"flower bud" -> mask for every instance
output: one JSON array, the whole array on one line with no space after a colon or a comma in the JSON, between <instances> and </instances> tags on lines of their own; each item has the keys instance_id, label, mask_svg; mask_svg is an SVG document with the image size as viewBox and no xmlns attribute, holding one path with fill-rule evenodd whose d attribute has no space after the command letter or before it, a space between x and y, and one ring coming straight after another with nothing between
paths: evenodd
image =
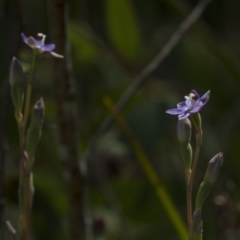
<instances>
[{"instance_id":1,"label":"flower bud","mask_svg":"<svg viewBox=\"0 0 240 240\"><path fill-rule=\"evenodd\" d=\"M24 99L24 93L23 89L24 81L24 75L22 67L20 63L16 57L13 57L10 68L10 75L9 80L11 89L11 97L15 108L18 113L21 113L23 105Z\"/></svg>"},{"instance_id":2,"label":"flower bud","mask_svg":"<svg viewBox=\"0 0 240 240\"><path fill-rule=\"evenodd\" d=\"M212 183L216 181L218 175L221 167L222 166L223 158L223 154L224 153L220 152L212 158L209 162L206 173L204 179L204 180Z\"/></svg>"},{"instance_id":3,"label":"flower bud","mask_svg":"<svg viewBox=\"0 0 240 240\"><path fill-rule=\"evenodd\" d=\"M193 218L191 227L190 236L189 240L202 240L202 223L201 214L201 210L196 210L193 215Z\"/></svg>"},{"instance_id":4,"label":"flower bud","mask_svg":"<svg viewBox=\"0 0 240 240\"><path fill-rule=\"evenodd\" d=\"M210 192L213 186L213 184L207 181L203 181L200 186L198 190L197 196L196 199L196 204L195 209L199 209L201 208L203 204Z\"/></svg>"},{"instance_id":5,"label":"flower bud","mask_svg":"<svg viewBox=\"0 0 240 240\"><path fill-rule=\"evenodd\" d=\"M184 119L178 121L177 126L177 137L179 142L182 143L189 143L191 138L191 123L189 119L188 118L184 118Z\"/></svg>"},{"instance_id":6,"label":"flower bud","mask_svg":"<svg viewBox=\"0 0 240 240\"><path fill-rule=\"evenodd\" d=\"M205 175L204 180L201 184L198 191L196 199L196 209L200 209L202 206L202 205L209 194L216 180L222 164L223 158L223 153L220 152L211 159L208 165L208 167Z\"/></svg>"},{"instance_id":7,"label":"flower bud","mask_svg":"<svg viewBox=\"0 0 240 240\"><path fill-rule=\"evenodd\" d=\"M179 120L177 124L177 136L179 143L180 141L180 146L183 159L185 167L185 169L189 170L191 166L192 162L192 148L190 144L191 136L191 123L189 119L188 118L184 118L184 119Z\"/></svg>"},{"instance_id":8,"label":"flower bud","mask_svg":"<svg viewBox=\"0 0 240 240\"><path fill-rule=\"evenodd\" d=\"M40 98L40 99L35 105L32 113L30 125L27 131L26 140L26 150L29 156L29 157L33 157L36 147L40 139L42 131L42 126L44 114L44 102L42 98Z\"/></svg>"}]
</instances>

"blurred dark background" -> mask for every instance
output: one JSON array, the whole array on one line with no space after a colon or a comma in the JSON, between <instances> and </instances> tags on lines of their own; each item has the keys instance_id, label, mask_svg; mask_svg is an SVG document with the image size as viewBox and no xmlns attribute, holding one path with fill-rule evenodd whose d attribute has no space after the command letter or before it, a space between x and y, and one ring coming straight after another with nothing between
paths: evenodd
<instances>
[{"instance_id":1,"label":"blurred dark background","mask_svg":"<svg viewBox=\"0 0 240 240\"><path fill-rule=\"evenodd\" d=\"M184 170L176 135L177 117L165 114L165 110L175 107L191 89L197 90L201 95L211 89L210 100L201 112L204 136L194 187L194 197L205 172L208 161L218 152L224 151L224 163L217 182L203 207L204 239L234 240L240 237L240 145L240 0L215 0L209 5L201 18L187 33L169 55L131 99L123 111L123 115L146 153L182 217L186 221L185 187ZM108 111L102 100L104 96L109 96L115 103L141 70L148 64L167 42L182 21L186 18L198 1L193 0L73 0L69 2L68 34L72 52L73 69L78 95L78 107L80 114L80 134L81 143L79 150L83 156ZM121 240L124 235L136 240L179 239L176 232L136 159L131 147L118 126L115 125L100 138L90 177L90 203L95 239ZM1 184L4 188L4 220L9 219L17 229L18 219L17 215L18 203L17 197L19 152L17 128L14 117L14 110L8 94L8 79L10 59L17 54L27 72L29 68L31 59L31 50L21 42L19 33L21 27L27 36L34 36L40 32L47 35L46 43L51 43L51 32L49 0L26 0L21 2L13 0L1 0L0 5L0 53L1 108L0 123L2 147L4 151L5 167L5 177ZM35 194L33 207L31 231L32 239L57 240L67 240L66 214L67 210L67 199L62 165L60 159L58 130L56 122L56 104L54 96L52 77L53 71L52 59L41 59L34 83L32 104L41 96L45 99L46 111L42 138L37 150L34 171Z\"/></svg>"}]
</instances>

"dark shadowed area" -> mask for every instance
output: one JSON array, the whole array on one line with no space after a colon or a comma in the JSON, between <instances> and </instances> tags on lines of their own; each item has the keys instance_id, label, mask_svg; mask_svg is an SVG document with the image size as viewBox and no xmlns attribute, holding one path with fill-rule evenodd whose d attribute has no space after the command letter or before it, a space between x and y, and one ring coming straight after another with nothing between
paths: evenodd
<instances>
[{"instance_id":1,"label":"dark shadowed area","mask_svg":"<svg viewBox=\"0 0 240 240\"><path fill-rule=\"evenodd\" d=\"M12 57L16 55L21 62L25 73L29 73L32 56L32 50L22 41L20 33L24 32L28 36L34 36L38 33L47 34L46 43L56 43L56 53L65 55L65 60L42 58L38 67L34 81L31 106L42 96L45 103L45 115L42 136L36 152L33 172L35 193L34 197L29 240L134 240L183 239L173 222L151 179L155 173L148 171L148 165L157 173L158 181L177 210L185 229L187 225L186 208L186 196L184 167L176 132L178 118L165 113L166 109L175 108L193 88L201 95L211 90L210 101L201 110L203 134L203 141L193 187L193 207L198 188L203 179L208 162L213 156L222 151L224 155L223 165L218 178L202 209L203 229L203 240L240 240L240 56L240 0L217 0L207 3L202 15L186 28L186 33L182 31L177 37L179 41L172 45L160 63L147 72L142 72L166 46L179 27L201 0L74 0L70 1L58 0L1 0L0 5L0 178L0 239L4 239L7 227L5 222L9 220L14 228L18 230L18 198L19 154L18 131L14 116L14 109L9 94L9 68ZM116 104L125 93L127 88L139 79L145 79L117 106L121 109L119 119L127 121L122 124L105 117L111 114L111 103ZM66 11L56 18L58 7ZM192 139L193 151L195 148L195 133L193 130ZM65 28L61 31L61 22ZM68 8L64 7L68 1ZM70 149L68 154L66 146Z\"/></svg>"}]
</instances>

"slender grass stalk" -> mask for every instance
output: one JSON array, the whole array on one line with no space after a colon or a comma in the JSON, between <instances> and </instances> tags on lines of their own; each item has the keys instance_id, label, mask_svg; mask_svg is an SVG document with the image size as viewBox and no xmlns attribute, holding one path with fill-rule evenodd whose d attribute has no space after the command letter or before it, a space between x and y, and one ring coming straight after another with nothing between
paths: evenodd
<instances>
[{"instance_id":1,"label":"slender grass stalk","mask_svg":"<svg viewBox=\"0 0 240 240\"><path fill-rule=\"evenodd\" d=\"M200 151L202 142L202 131L201 127L200 127L196 129L196 147L194 155L193 164L191 171L189 175L187 186L187 206L188 224L189 230L192 222L192 192L194 176L196 171Z\"/></svg>"},{"instance_id":2,"label":"slender grass stalk","mask_svg":"<svg viewBox=\"0 0 240 240\"><path fill-rule=\"evenodd\" d=\"M32 86L32 82L36 72L38 59L39 59L39 53L35 51L33 51L33 58L32 63L31 70L27 84L26 97L25 105L24 107L23 124L22 129L23 127L23 133L25 134L27 122L29 114L30 105L31 99Z\"/></svg>"},{"instance_id":3,"label":"slender grass stalk","mask_svg":"<svg viewBox=\"0 0 240 240\"><path fill-rule=\"evenodd\" d=\"M185 173L186 179L186 190L187 212L187 222L188 230L189 232L191 228L192 216L192 199L191 192L193 191L188 191L189 180L191 175L191 169L185 172L187 173Z\"/></svg>"},{"instance_id":4,"label":"slender grass stalk","mask_svg":"<svg viewBox=\"0 0 240 240\"><path fill-rule=\"evenodd\" d=\"M177 138L180 144L180 147L184 165L185 169L186 192L187 210L187 221L188 229L190 232L192 215L191 208L192 210L191 192L187 190L191 173L192 159L192 148L191 144L192 126L191 122L188 118L184 118L184 119L179 120L177 124Z\"/></svg>"},{"instance_id":5,"label":"slender grass stalk","mask_svg":"<svg viewBox=\"0 0 240 240\"><path fill-rule=\"evenodd\" d=\"M186 240L188 237L187 229L180 216L172 200L166 191L161 181L153 167L151 165L149 160L147 156L138 142L134 136L131 130L120 113L117 111L112 102L107 96L103 100L110 113L111 113L116 122L124 133L131 145L133 149L137 159L145 174L148 180L152 186L156 194L168 215L168 216L172 223L178 233L180 240Z\"/></svg>"},{"instance_id":6,"label":"slender grass stalk","mask_svg":"<svg viewBox=\"0 0 240 240\"><path fill-rule=\"evenodd\" d=\"M29 113L30 105L31 96L32 88L32 84L30 81L27 83L26 98L24 110L23 123L22 127L23 129L23 134L25 134L25 131L27 123ZM21 136L24 137L24 136L25 135Z\"/></svg>"},{"instance_id":7,"label":"slender grass stalk","mask_svg":"<svg viewBox=\"0 0 240 240\"><path fill-rule=\"evenodd\" d=\"M19 202L20 220L19 218L20 224L19 228L20 234L20 240L27 240L29 229L31 213L32 203L32 192L31 173L31 169L27 168L28 164L27 162L31 160L26 154L25 150L25 142L26 128L29 115L32 87L32 82L35 75L37 65L38 55L34 50L33 53L33 57L31 71L28 79L26 93L26 97L24 109L24 115L20 118L17 119L18 123L19 133L20 159L19 178Z\"/></svg>"}]
</instances>

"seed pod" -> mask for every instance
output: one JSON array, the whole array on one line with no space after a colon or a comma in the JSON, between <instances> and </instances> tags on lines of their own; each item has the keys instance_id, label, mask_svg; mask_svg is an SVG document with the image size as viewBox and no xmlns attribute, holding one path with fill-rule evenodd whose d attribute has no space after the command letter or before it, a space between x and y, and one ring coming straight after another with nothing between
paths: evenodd
<instances>
[{"instance_id":1,"label":"seed pod","mask_svg":"<svg viewBox=\"0 0 240 240\"><path fill-rule=\"evenodd\" d=\"M179 142L182 143L189 143L191 139L191 123L189 119L188 118L184 118L186 119L179 120L177 124L177 137Z\"/></svg>"},{"instance_id":2,"label":"seed pod","mask_svg":"<svg viewBox=\"0 0 240 240\"><path fill-rule=\"evenodd\" d=\"M15 108L18 113L21 113L23 105L24 99L24 93L23 89L24 83L24 75L22 67L20 63L16 57L13 57L12 62L11 60L10 72L9 81L10 85L11 97Z\"/></svg>"},{"instance_id":3,"label":"seed pod","mask_svg":"<svg viewBox=\"0 0 240 240\"><path fill-rule=\"evenodd\" d=\"M190 169L192 162L192 148L190 144L191 136L191 123L189 119L188 118L184 118L186 119L179 120L177 124L177 138L180 144L181 151L185 167L185 169L188 171Z\"/></svg>"},{"instance_id":4,"label":"seed pod","mask_svg":"<svg viewBox=\"0 0 240 240\"><path fill-rule=\"evenodd\" d=\"M44 102L42 98L40 98L40 99L35 105L32 113L30 125L27 131L26 138L26 150L29 156L29 158L32 158L34 154L36 148L41 136L42 130L42 126L44 114Z\"/></svg>"},{"instance_id":5,"label":"seed pod","mask_svg":"<svg viewBox=\"0 0 240 240\"><path fill-rule=\"evenodd\" d=\"M207 170L205 175L204 180L199 187L196 199L196 209L200 209L202 206L205 200L209 194L216 180L222 164L223 158L223 153L220 152L212 158L209 162Z\"/></svg>"},{"instance_id":6,"label":"seed pod","mask_svg":"<svg viewBox=\"0 0 240 240\"><path fill-rule=\"evenodd\" d=\"M222 165L223 159L223 154L224 153L220 152L212 158L209 162L206 173L204 179L205 180L212 183L216 181L217 178Z\"/></svg>"}]
</instances>

